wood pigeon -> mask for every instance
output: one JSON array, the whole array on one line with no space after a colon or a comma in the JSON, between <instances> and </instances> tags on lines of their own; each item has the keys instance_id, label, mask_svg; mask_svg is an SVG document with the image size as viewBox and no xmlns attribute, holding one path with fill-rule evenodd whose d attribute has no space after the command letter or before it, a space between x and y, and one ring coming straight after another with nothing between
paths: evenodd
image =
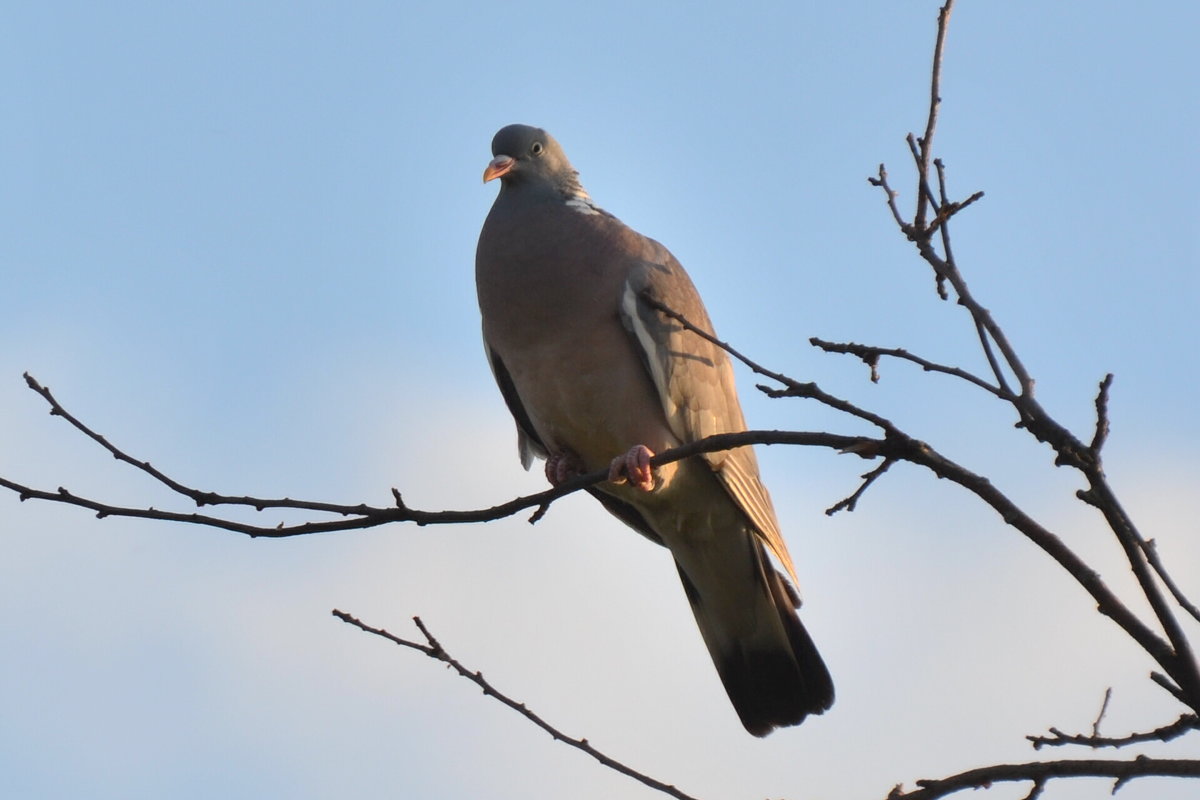
<instances>
[{"instance_id":1,"label":"wood pigeon","mask_svg":"<svg viewBox=\"0 0 1200 800\"><path fill-rule=\"evenodd\" d=\"M592 201L557 141L540 128L512 124L496 133L483 181L500 178L500 190L481 231L476 254L476 280L486 352L498 385L517 425L521 462L528 469L534 456L545 458L547 479L556 484L576 474L607 468L610 480L589 490L612 514L671 552L701 633L729 697L747 731L758 737L830 708L834 695L830 674L796 613L795 571L750 446L697 456L652 470L647 462L653 454L714 434L746 430L727 353L648 305L649 296L705 331L713 327L689 276L665 246L632 230ZM773 567L768 551L785 571Z\"/></svg>"}]
</instances>

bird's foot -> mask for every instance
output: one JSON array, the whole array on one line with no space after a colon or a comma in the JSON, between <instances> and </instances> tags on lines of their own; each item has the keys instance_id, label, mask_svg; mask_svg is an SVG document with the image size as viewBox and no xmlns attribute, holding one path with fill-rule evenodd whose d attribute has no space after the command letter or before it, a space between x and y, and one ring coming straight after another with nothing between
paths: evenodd
<instances>
[{"instance_id":1,"label":"bird's foot","mask_svg":"<svg viewBox=\"0 0 1200 800\"><path fill-rule=\"evenodd\" d=\"M649 448L642 444L638 444L631 448L628 452L613 459L609 469L609 481L616 484L627 483L634 488L648 492L655 488L655 476L649 460L655 455Z\"/></svg>"},{"instance_id":2,"label":"bird's foot","mask_svg":"<svg viewBox=\"0 0 1200 800\"><path fill-rule=\"evenodd\" d=\"M545 474L548 481L556 487L570 479L586 473L586 469L581 459L574 453L570 451L565 451L561 453L551 455L547 458L545 466Z\"/></svg>"}]
</instances>

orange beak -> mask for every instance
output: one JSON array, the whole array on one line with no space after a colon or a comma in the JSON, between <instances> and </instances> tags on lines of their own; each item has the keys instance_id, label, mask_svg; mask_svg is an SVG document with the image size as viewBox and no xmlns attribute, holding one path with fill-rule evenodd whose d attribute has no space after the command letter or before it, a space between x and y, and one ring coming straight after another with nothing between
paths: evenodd
<instances>
[{"instance_id":1,"label":"orange beak","mask_svg":"<svg viewBox=\"0 0 1200 800\"><path fill-rule=\"evenodd\" d=\"M483 182L485 183L493 179L501 177L511 171L516 165L516 159L510 156L504 155L498 155L490 161L483 174Z\"/></svg>"}]
</instances>

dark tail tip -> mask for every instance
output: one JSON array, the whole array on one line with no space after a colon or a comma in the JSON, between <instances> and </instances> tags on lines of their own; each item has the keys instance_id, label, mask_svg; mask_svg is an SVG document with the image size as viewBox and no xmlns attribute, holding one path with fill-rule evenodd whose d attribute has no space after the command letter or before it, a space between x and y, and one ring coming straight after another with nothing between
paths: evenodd
<instances>
[{"instance_id":1,"label":"dark tail tip","mask_svg":"<svg viewBox=\"0 0 1200 800\"><path fill-rule=\"evenodd\" d=\"M811 714L820 714L831 707L834 699L834 690L830 674L806 630L793 610L780 608L781 616L791 647L791 652L781 649L731 652L716 666L731 701L744 727L753 735L762 737L779 727L799 725Z\"/></svg>"},{"instance_id":2,"label":"dark tail tip","mask_svg":"<svg viewBox=\"0 0 1200 800\"><path fill-rule=\"evenodd\" d=\"M758 574L765 583L760 589L765 589L786 637L763 641L745 641L733 648L717 648L709 641L710 653L726 691L744 727L754 736L762 737L779 727L798 725L810 715L822 713L833 705L834 689L831 676L814 643L796 613L797 596L783 577L768 564L760 548L758 552L761 566ZM680 575L689 600L704 633L703 600L681 568Z\"/></svg>"}]
</instances>

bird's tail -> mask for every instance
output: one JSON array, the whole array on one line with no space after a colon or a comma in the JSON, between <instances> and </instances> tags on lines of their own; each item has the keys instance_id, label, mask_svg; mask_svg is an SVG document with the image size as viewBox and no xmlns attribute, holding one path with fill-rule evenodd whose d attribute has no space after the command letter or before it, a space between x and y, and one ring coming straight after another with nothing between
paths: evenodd
<instances>
[{"instance_id":1,"label":"bird's tail","mask_svg":"<svg viewBox=\"0 0 1200 800\"><path fill-rule=\"evenodd\" d=\"M754 736L764 736L777 727L800 724L809 714L820 714L832 705L834 693L831 677L810 636L795 612L800 600L794 589L770 562L758 538L747 532L753 553L749 581L746 572L728 567L715 573L704 569L688 569L677 559L679 573L699 627L727 693L745 728Z\"/></svg>"}]
</instances>

